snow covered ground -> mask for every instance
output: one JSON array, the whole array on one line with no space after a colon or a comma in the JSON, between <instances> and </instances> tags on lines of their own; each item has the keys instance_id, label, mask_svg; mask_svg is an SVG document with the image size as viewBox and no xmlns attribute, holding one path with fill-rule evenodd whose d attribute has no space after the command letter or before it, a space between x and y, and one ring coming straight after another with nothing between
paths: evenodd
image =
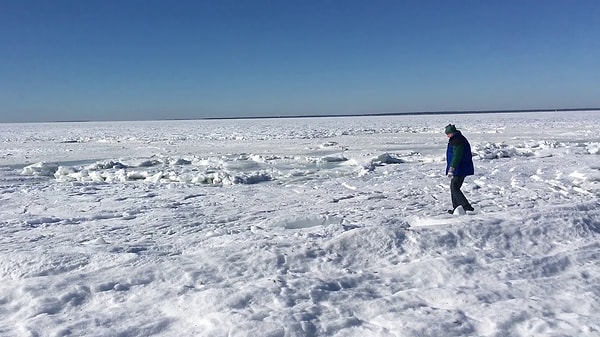
<instances>
[{"instance_id":1,"label":"snow covered ground","mask_svg":"<svg viewBox=\"0 0 600 337\"><path fill-rule=\"evenodd\" d=\"M0 336L288 336L600 336L600 112L543 113L291 119L26 124L0 124ZM442 128L451 122L463 131L473 146L476 175L467 179L463 189L476 210L465 215L444 214L450 206L449 181L444 174L446 139Z\"/></svg>"}]
</instances>

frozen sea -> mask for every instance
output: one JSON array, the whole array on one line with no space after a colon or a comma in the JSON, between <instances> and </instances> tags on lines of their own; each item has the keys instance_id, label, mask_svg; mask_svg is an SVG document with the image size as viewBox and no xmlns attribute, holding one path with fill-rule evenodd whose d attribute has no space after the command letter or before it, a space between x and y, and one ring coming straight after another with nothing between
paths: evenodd
<instances>
[{"instance_id":1,"label":"frozen sea","mask_svg":"<svg viewBox=\"0 0 600 337\"><path fill-rule=\"evenodd\" d=\"M600 329L600 111L527 113L229 120L0 124L0 337L61 336L263 336L268 337L325 336L388 337L463 336L560 336L599 337ZM449 123L455 124L472 144L476 174L466 179L463 191L476 210L462 215L450 215L449 179L444 176L447 139L442 130Z\"/></svg>"}]
</instances>

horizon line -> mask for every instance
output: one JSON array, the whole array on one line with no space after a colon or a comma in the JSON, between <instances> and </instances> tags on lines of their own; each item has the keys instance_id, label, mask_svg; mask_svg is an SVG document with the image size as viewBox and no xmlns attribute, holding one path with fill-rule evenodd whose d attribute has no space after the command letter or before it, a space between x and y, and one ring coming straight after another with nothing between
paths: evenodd
<instances>
[{"instance_id":1,"label":"horizon line","mask_svg":"<svg viewBox=\"0 0 600 337\"><path fill-rule=\"evenodd\" d=\"M558 112L581 111L600 111L600 108L559 108L555 109L506 109L484 110L452 110L430 111L389 112L359 113L328 114L284 115L242 116L220 117L175 118L151 119L129 120L130 119L116 120L67 120L16 122L0 122L0 124L37 123L80 123L103 122L151 121L183 121L188 120L192 121L197 120L235 120L264 119L282 119L305 118L324 118L347 117L369 117L392 116L440 115L463 114L482 114L505 113L519 113L542 112Z\"/></svg>"}]
</instances>

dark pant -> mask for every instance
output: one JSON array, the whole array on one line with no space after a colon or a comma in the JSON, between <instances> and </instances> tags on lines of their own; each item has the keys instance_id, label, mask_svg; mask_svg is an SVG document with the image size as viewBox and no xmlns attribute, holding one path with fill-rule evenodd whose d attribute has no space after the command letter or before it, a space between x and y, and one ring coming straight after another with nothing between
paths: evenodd
<instances>
[{"instance_id":1,"label":"dark pant","mask_svg":"<svg viewBox=\"0 0 600 337\"><path fill-rule=\"evenodd\" d=\"M464 195L461 190L460 190L465 178L464 176L453 176L451 179L450 186L451 194L453 209L459 206L463 206L463 208L467 209L472 207L469 202Z\"/></svg>"}]
</instances>

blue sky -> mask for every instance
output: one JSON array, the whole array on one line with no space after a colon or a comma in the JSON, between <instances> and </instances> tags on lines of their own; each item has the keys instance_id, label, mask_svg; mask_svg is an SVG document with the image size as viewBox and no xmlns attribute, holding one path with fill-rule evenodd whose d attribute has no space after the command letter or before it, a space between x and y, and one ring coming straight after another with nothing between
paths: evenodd
<instances>
[{"instance_id":1,"label":"blue sky","mask_svg":"<svg viewBox=\"0 0 600 337\"><path fill-rule=\"evenodd\" d=\"M508 0L381 1L273 0L158 1L148 0L65 0L41 1L1 0L0 5L0 122L79 120L120 120L320 114L340 114L427 111L600 107L600 1Z\"/></svg>"}]
</instances>

